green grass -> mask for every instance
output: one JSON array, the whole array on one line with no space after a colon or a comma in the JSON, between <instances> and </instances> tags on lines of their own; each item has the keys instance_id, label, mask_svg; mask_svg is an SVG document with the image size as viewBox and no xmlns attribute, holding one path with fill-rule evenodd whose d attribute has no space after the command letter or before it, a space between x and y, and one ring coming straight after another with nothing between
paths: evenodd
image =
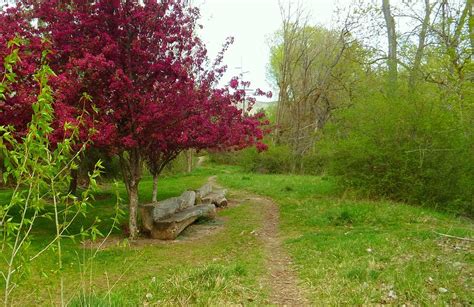
<instances>
[{"instance_id":1,"label":"green grass","mask_svg":"<svg viewBox=\"0 0 474 307\"><path fill-rule=\"evenodd\" d=\"M434 232L439 232L464 237L474 237L474 227L472 221L429 209L385 201L356 200L339 192L332 178L308 176L247 174L237 167L225 166L207 166L191 173L165 177L160 180L159 199L178 195L187 188L196 188L205 182L208 176L218 175L218 182L231 190L231 196L245 191L273 198L280 208L280 234L302 281L313 304L339 305L369 304L454 305L468 305L474 303L474 250L471 242L444 238ZM261 285L266 273L263 248L260 239L250 234L262 226L263 213L257 204L248 202L219 212L225 223L223 230L196 240L171 244L160 244L129 246L120 231L113 232L118 243L100 252L90 261L92 250L81 246L78 242L65 241L64 259L65 267L62 275L65 279L66 296L71 306L115 306L153 304L176 305L205 305L252 304L261 305L267 303L269 289ZM50 305L59 301L59 284L53 252L49 252L38 259L21 280L14 294L14 304L24 306ZM106 231L106 219L113 215L114 192L110 185L104 185L89 216L74 225L75 229L92 222L94 216L98 215L104 221L101 230ZM50 236L53 228L49 222L43 220L36 229L32 249L39 249ZM151 178L144 178L139 190L142 201L149 200L152 185ZM0 190L0 202L8 200L9 190ZM122 197L126 198L125 190L121 184L119 190ZM440 288L448 289L445 294Z\"/></svg>"},{"instance_id":2,"label":"green grass","mask_svg":"<svg viewBox=\"0 0 474 307\"><path fill-rule=\"evenodd\" d=\"M240 206L223 211L218 215L226 221L223 230L211 235L187 242L133 246L128 245L126 238L116 230L113 235L117 243L98 253L95 258L91 258L95 250L82 247L79 242L67 240L63 241L63 262L65 267L62 273L64 279L66 299L73 306L120 306L162 303L167 304L195 304L199 305L256 302L264 302L267 293L265 289L260 290L260 282L264 273L263 262L263 251L256 238L249 233L261 226L261 214L258 208L247 202ZM19 281L18 287L13 294L13 305L32 306L57 304L60 298L59 284L55 253L51 251L37 259ZM159 199L178 195L187 188L197 188L205 182L210 173L198 170L189 175L185 174L163 178L160 182ZM113 213L114 193L109 185L104 185L87 219L79 221L72 228L78 228L83 224L91 224L96 214L105 222ZM31 250L38 250L47 242L53 230L53 225L43 220L36 228ZM152 183L150 178L145 178L140 187L140 198L145 201L150 195ZM7 201L9 192L5 190L0 192L1 201ZM125 189L120 185L120 192L125 198ZM107 225L102 225L103 232L107 231ZM241 216L249 217L242 221Z\"/></svg>"},{"instance_id":3,"label":"green grass","mask_svg":"<svg viewBox=\"0 0 474 307\"><path fill-rule=\"evenodd\" d=\"M357 200L345 198L343 193L339 193L331 177L243 174L239 168L217 168L215 172L220 171L219 182L229 188L245 190L271 197L279 204L281 219L281 234L285 239L285 245L293 258L300 276L310 289L310 300L315 304L323 302L331 305L340 304L378 304L382 303L428 305L458 304L467 305L474 303L474 244L464 241L443 238L434 232L473 238L474 226L471 220L456 217L424 208L384 201ZM449 291L442 294L439 288L444 288Z\"/></svg>"}]
</instances>

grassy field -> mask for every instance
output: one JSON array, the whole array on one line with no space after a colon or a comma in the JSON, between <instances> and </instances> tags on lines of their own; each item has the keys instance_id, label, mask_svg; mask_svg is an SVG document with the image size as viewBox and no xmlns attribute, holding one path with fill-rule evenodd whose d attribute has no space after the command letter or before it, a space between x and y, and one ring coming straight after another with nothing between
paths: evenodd
<instances>
[{"instance_id":1,"label":"grassy field","mask_svg":"<svg viewBox=\"0 0 474 307\"><path fill-rule=\"evenodd\" d=\"M159 199L177 195L187 188L198 188L210 175L217 175L220 184L230 189L232 194L252 193L271 197L280 207L280 234L290 255L310 301L315 304L448 304L468 305L474 303L474 250L472 242L446 238L434 232L466 237L474 237L473 221L418 207L382 201L353 200L338 191L331 178L304 176L245 174L238 167L222 166L210 166L195 170L192 174L171 176L160 179ZM119 230L113 233L114 243L91 259L94 250L73 241L66 243L64 261L67 265L62 274L65 278L66 296L71 306L119 306L156 304L250 304L261 305L267 303L269 290L263 281L266 273L263 248L260 239L251 233L261 227L263 215L258 204L248 201L220 212L221 230L198 239L168 244L151 244L129 245ZM58 272L54 271L56 260L51 252L42 256L22 279L14 293L15 304L20 306L49 305L59 301ZM114 194L109 185L104 185L87 220L83 220L74 227L93 222L93 216L100 216L104 223L113 213ZM33 248L39 249L52 231L50 224L44 220L36 230ZM149 199L151 192L151 179L146 177L141 184L140 196L142 200ZM0 194L0 202L8 200L9 190L2 190ZM125 198L124 187L120 186L120 192Z\"/></svg>"},{"instance_id":2,"label":"grassy field","mask_svg":"<svg viewBox=\"0 0 474 307\"><path fill-rule=\"evenodd\" d=\"M249 233L260 226L261 216L257 207L245 203L240 206L221 212L219 217L225 221L225 227L219 232L196 240L179 242L170 244L142 244L138 246L130 246L127 240L120 231L115 230L112 236L117 239L115 244L100 252L92 259L95 249L84 248L79 242L65 241L63 262L66 264L63 272L67 302L73 306L132 306L160 302L164 304L197 304L202 305L234 302L263 302L266 296L266 289L260 289L260 278L264 272L262 250L259 246L256 238ZM19 306L51 305L60 301L59 282L55 255L51 252L40 257L21 280L14 294L13 304ZM184 189L200 187L210 174L206 172L196 172L196 174L165 177L160 183L159 199L163 199L180 194ZM79 228L81 223L87 225L93 222L95 216L99 216L105 223L113 214L114 195L109 186L104 186L103 191L97 195L94 209L90 213L87 220L80 221L74 227ZM36 230L32 248L37 251L49 240L49 234L53 232L52 225L46 221L42 221ZM146 199L150 197L152 183L150 178L145 178L141 185L141 198ZM0 195L2 203L8 199L9 191L3 190ZM125 198L125 189L120 185L120 192ZM101 229L104 233L109 229L104 224Z\"/></svg>"},{"instance_id":3,"label":"grassy field","mask_svg":"<svg viewBox=\"0 0 474 307\"><path fill-rule=\"evenodd\" d=\"M351 200L338 193L332 179L310 176L240 174L237 168L229 174L229 169L218 177L222 184L234 189L243 189L273 198L280 205L281 221L281 235L285 238L286 246L295 261L300 276L310 289L310 299L312 303L345 304L381 304L385 303L402 304L454 304L469 305L474 303L474 247L472 242L449 239L439 236L436 232L472 238L474 234L474 225L471 220L451 216L427 209L392 202Z\"/></svg>"}]
</instances>

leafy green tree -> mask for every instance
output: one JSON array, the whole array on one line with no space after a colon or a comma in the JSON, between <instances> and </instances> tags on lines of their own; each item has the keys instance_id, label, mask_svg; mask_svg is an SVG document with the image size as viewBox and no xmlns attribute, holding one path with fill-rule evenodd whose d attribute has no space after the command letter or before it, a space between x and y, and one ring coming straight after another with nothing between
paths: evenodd
<instances>
[{"instance_id":1,"label":"leafy green tree","mask_svg":"<svg viewBox=\"0 0 474 307\"><path fill-rule=\"evenodd\" d=\"M43 52L43 62L34 75L39 93L31 93L36 96L36 102L32 104L33 114L25 135L20 138L16 137L12 126L0 126L0 150L5 168L3 180L10 180L15 184L9 202L0 205L0 257L6 264L0 273L4 281L4 303L6 307L11 303L9 299L17 281L26 270L29 263L48 250L54 248L58 258L58 273L62 268L62 239L77 236L96 236L101 234L96 224L75 234L68 230L77 217L86 214L87 208L91 205L92 193L96 186L96 180L102 168L101 163L97 162L89 177L89 184L78 198L68 192L69 170L76 167L80 154L84 151L86 143L78 150L74 147L79 128L68 123L64 125L65 135L69 135L60 142L52 144L50 138L54 130L52 124L54 118L52 89L48 83L49 77L55 74L44 60L47 52ZM0 102L4 101L5 97L12 94L10 85L16 83L15 65L19 60L18 49L23 42L17 38L10 42L8 46L12 51L4 60L4 69L0 77ZM29 248L32 235L39 220L49 219L55 226L55 232L50 241L44 243L39 251Z\"/></svg>"},{"instance_id":2,"label":"leafy green tree","mask_svg":"<svg viewBox=\"0 0 474 307\"><path fill-rule=\"evenodd\" d=\"M363 49L358 43L345 29L338 31L332 31L324 28L304 25L300 26L296 21L284 21L283 29L276 34L275 43L271 49L270 74L279 89L279 98L276 114L276 122L277 126L276 137L277 143L290 146L295 162L292 169L301 171L301 165L296 165L297 161L302 161L302 157L311 152L321 130L329 120L334 110L350 106L355 94L355 85L361 78L363 74L362 66L364 54Z\"/></svg>"}]
</instances>

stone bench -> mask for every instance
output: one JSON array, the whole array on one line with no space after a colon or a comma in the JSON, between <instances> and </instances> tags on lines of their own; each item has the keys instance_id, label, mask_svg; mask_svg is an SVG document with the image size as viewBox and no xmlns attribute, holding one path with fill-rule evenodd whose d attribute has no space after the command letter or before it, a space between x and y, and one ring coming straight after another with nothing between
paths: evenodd
<instances>
[{"instance_id":1,"label":"stone bench","mask_svg":"<svg viewBox=\"0 0 474 307\"><path fill-rule=\"evenodd\" d=\"M149 232L152 238L166 240L173 240L188 226L201 217L210 218L214 218L216 214L216 207L225 207L227 204L227 199L225 198L226 190L220 189L213 190L211 184L206 184L195 191L185 191L181 196L171 198L155 203L140 205L143 227L145 231Z\"/></svg>"}]
</instances>

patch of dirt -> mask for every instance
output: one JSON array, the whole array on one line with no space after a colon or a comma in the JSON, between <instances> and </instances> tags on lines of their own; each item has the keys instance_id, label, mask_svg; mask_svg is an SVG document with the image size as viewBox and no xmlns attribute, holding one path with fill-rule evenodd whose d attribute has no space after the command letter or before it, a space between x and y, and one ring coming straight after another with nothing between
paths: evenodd
<instances>
[{"instance_id":1,"label":"patch of dirt","mask_svg":"<svg viewBox=\"0 0 474 307\"><path fill-rule=\"evenodd\" d=\"M451 238L441 237L437 239L437 244L444 252L449 253L454 253L458 252L465 253L474 253L474 244L472 241L466 240L461 240L453 238Z\"/></svg>"},{"instance_id":2,"label":"patch of dirt","mask_svg":"<svg viewBox=\"0 0 474 307\"><path fill-rule=\"evenodd\" d=\"M229 200L229 206L233 206L240 205L242 202L249 201L263 206L263 223L261 231L257 234L263 242L266 255L266 267L268 271L265 282L270 287L270 304L282 306L308 306L309 302L306 298L305 291L302 286L300 281L292 267L293 265L290 257L283 247L281 238L278 237L279 223L279 207L270 199L256 195L246 193L237 195L237 199ZM213 176L208 179L209 183L218 188L223 188L217 184L217 177Z\"/></svg>"},{"instance_id":3,"label":"patch of dirt","mask_svg":"<svg viewBox=\"0 0 474 307\"><path fill-rule=\"evenodd\" d=\"M177 239L172 242L185 242L197 240L201 239L208 236L213 235L220 231L224 229L227 218L225 217L218 217L212 221L207 221L203 223L196 223L189 226L180 234Z\"/></svg>"},{"instance_id":4,"label":"patch of dirt","mask_svg":"<svg viewBox=\"0 0 474 307\"><path fill-rule=\"evenodd\" d=\"M218 217L212 221L206 221L195 223L189 226L174 240L159 240L146 237L139 237L138 239L131 241L124 236L115 235L107 237L105 240L101 238L95 241L89 240L84 241L80 244L85 248L105 250L109 248L118 247L140 247L164 245L181 244L204 239L209 236L213 235L223 230L226 222L227 218L223 217Z\"/></svg>"},{"instance_id":5,"label":"patch of dirt","mask_svg":"<svg viewBox=\"0 0 474 307\"><path fill-rule=\"evenodd\" d=\"M197 165L195 166L199 167L203 165L203 164L207 159L207 157L205 156L199 156L197 161Z\"/></svg>"},{"instance_id":6,"label":"patch of dirt","mask_svg":"<svg viewBox=\"0 0 474 307\"><path fill-rule=\"evenodd\" d=\"M270 296L270 304L274 304L282 306L309 306L309 303L306 298L306 291L303 287L293 268L293 264L290 257L283 247L281 238L278 237L279 219L279 208L272 200L258 196L252 196L248 199L263 206L264 218L263 226L259 235L264 244L267 257L266 260L266 265L268 272L265 282L269 285L271 291Z\"/></svg>"}]
</instances>

